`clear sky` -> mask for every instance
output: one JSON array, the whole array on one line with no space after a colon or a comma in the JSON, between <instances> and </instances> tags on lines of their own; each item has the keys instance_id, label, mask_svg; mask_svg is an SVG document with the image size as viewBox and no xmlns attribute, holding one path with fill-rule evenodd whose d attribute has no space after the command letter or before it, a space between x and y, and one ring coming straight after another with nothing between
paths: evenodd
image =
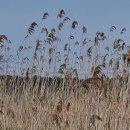
<instances>
[{"instance_id":1,"label":"clear sky","mask_svg":"<svg viewBox=\"0 0 130 130\"><path fill-rule=\"evenodd\" d=\"M80 26L86 25L89 34L86 34L93 37L97 31L109 32L110 27L112 26L116 26L118 31L120 32L122 28L126 27L127 31L123 37L128 41L127 44L130 43L130 15L129 17L130 9L130 0L0 0L0 34L4 34L5 35L14 43L13 48L13 52L16 52L16 50L23 40L27 33L28 28L32 22L40 22L42 17L45 12L48 12L50 16L49 16L50 22L47 23L47 24L55 27L56 21L56 17L60 9L64 9L66 13L66 15L72 19L73 20L77 20ZM51 16L52 18L51 20L50 18Z\"/></svg>"},{"instance_id":2,"label":"clear sky","mask_svg":"<svg viewBox=\"0 0 130 130\"><path fill-rule=\"evenodd\" d=\"M17 41L17 43L21 42L25 35L26 35L27 29L31 22L36 21L40 21L41 17L44 12L48 11L50 15L56 15L57 13L60 9L64 9L67 15L72 19L76 19L82 25L86 25L89 33L94 33L99 30L104 31L109 30L110 26L114 25L120 28L125 27L127 28L127 33L130 38L130 15L129 17L130 9L130 0L0 0L0 34L4 34L7 35L9 39L16 43ZM53 25L53 20L52 23Z\"/></svg>"}]
</instances>

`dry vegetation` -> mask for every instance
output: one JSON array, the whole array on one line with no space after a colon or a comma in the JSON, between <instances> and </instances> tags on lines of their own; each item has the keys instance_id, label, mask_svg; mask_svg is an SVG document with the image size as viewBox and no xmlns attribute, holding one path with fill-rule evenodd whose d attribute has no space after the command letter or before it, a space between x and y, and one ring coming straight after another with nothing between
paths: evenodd
<instances>
[{"instance_id":1,"label":"dry vegetation","mask_svg":"<svg viewBox=\"0 0 130 130\"><path fill-rule=\"evenodd\" d=\"M58 24L54 27L47 28L46 25L50 16L47 12L43 14L42 20L40 24L33 22L28 29L27 34L17 51L17 57L11 51L14 45L5 35L0 35L0 113L0 130L129 130L130 128L130 82L129 75L130 53L130 48L125 41L120 38L112 39L109 37L118 30L115 26L111 26L108 37L104 32L97 32L93 40L88 38L87 28L84 25L80 31L78 21L73 21L66 15L64 10L60 10L57 16ZM62 36L66 31L64 28L70 25L69 37L67 34ZM124 27L120 32L120 37L121 37L125 34L126 30ZM76 36L76 30L81 37ZM33 40L30 38L35 39L35 43L32 44ZM65 39L67 36L67 42Z\"/></svg>"}]
</instances>

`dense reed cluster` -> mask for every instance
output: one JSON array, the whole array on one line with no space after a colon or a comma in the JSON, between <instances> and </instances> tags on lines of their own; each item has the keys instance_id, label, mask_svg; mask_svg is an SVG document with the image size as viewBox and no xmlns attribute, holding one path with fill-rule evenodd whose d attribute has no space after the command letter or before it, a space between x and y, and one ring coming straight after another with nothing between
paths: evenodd
<instances>
[{"instance_id":1,"label":"dense reed cluster","mask_svg":"<svg viewBox=\"0 0 130 130\"><path fill-rule=\"evenodd\" d=\"M111 36L117 31L117 26L111 26L107 34L101 31L97 31L93 39L88 38L88 30L86 26L80 26L79 22L75 20L71 20L66 14L62 8L56 16L57 24L51 27L47 24L51 15L46 11L41 18L41 22L32 22L27 30L27 32L21 44L16 51L16 55L12 50L14 46L12 41L8 39L8 37L4 35L0 35L0 129L3 130L59 130L123 130L130 130L130 96L129 98L130 90L129 68L130 62L130 46L122 38L126 32L126 28L122 28L119 33L119 37L111 40Z\"/></svg>"}]
</instances>

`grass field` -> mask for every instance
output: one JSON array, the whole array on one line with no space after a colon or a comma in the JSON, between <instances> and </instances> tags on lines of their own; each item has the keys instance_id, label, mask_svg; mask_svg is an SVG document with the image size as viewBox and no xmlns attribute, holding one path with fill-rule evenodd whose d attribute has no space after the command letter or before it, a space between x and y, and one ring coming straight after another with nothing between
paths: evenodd
<instances>
[{"instance_id":1,"label":"grass field","mask_svg":"<svg viewBox=\"0 0 130 130\"><path fill-rule=\"evenodd\" d=\"M39 26L36 22L32 22L23 41L16 52L16 56L12 54L13 43L4 35L0 35L0 130L130 130L130 82L129 75L130 53L130 47L122 38L110 39L110 36L116 31L116 27L112 26L107 37L104 32L97 32L95 36L92 40L87 37L87 29L84 25L81 30L78 27L79 25L77 21L71 21L69 17L65 13L62 9L57 16L59 22L55 28L47 28L43 23L50 16L47 12L43 14L42 21ZM68 43L64 43L64 31L65 24L70 25L69 38L67 36ZM76 39L76 29L81 31L81 39ZM126 30L124 27L120 32L120 36L123 36ZM36 44L29 44L33 42L33 38Z\"/></svg>"}]
</instances>

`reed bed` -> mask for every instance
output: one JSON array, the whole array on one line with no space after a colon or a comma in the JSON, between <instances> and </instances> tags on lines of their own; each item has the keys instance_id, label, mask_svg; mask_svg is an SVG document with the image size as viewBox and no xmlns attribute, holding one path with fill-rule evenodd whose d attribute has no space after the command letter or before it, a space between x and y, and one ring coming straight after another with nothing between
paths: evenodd
<instances>
[{"instance_id":1,"label":"reed bed","mask_svg":"<svg viewBox=\"0 0 130 130\"><path fill-rule=\"evenodd\" d=\"M119 33L119 38L111 39L111 34L116 35L118 32L115 26L111 26L107 36L104 32L98 31L93 39L89 39L87 27L79 25L78 21L72 20L68 17L63 9L58 12L57 17L58 24L54 25L57 27L46 27L50 16L48 12L44 12L40 23L32 22L27 30L27 34L18 48L15 55L12 51L14 44L4 35L0 35L0 130L130 130L130 82L129 75L130 53L130 46L122 38L126 31L126 28L122 28ZM67 27L71 27L68 29L63 29ZM68 33L64 32L68 31Z\"/></svg>"}]
</instances>

